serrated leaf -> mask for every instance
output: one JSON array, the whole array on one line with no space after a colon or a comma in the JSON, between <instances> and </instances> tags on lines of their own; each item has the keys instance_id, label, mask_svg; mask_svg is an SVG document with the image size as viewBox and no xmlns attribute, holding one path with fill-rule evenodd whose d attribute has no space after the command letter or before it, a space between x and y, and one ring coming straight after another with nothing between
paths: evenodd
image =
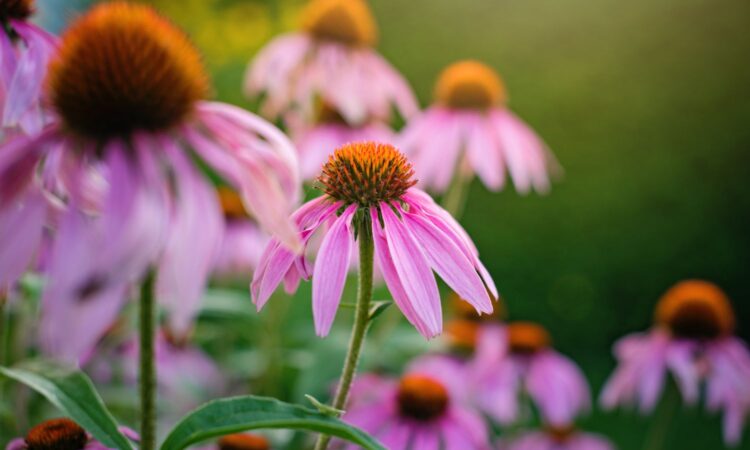
<instances>
[{"instance_id":1,"label":"serrated leaf","mask_svg":"<svg viewBox=\"0 0 750 450\"><path fill-rule=\"evenodd\" d=\"M0 373L8 378L12 379L24 384L40 394L67 416L76 422L95 438L107 447L122 450L134 450L131 442L119 431L117 422L105 406L90 379L81 371L49 361L38 360L21 363L11 368L5 367L0 367Z\"/></svg>"},{"instance_id":2,"label":"serrated leaf","mask_svg":"<svg viewBox=\"0 0 750 450\"><path fill-rule=\"evenodd\" d=\"M282 402L275 399L252 396L244 396L216 400L205 404L183 418L169 434L160 450L181 450L191 445L213 438L228 434L257 429L279 428L301 430L322 433L343 439L361 446L367 450L386 450L376 440L362 431L335 418L314 410L297 405Z\"/></svg>"}]
</instances>

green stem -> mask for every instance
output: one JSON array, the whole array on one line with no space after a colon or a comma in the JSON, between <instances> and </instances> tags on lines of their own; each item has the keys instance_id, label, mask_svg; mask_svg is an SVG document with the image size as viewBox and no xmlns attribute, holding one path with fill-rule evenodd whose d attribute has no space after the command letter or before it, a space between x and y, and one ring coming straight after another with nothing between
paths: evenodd
<instances>
[{"instance_id":1,"label":"green stem","mask_svg":"<svg viewBox=\"0 0 750 450\"><path fill-rule=\"evenodd\" d=\"M350 389L359 360L369 322L370 304L372 299L373 281L373 262L374 248L369 216L360 221L358 236L359 250L359 276L358 295L353 326L348 349L337 390L332 405L335 409L343 410L346 405ZM314 450L325 450L330 440L330 436L320 435Z\"/></svg>"},{"instance_id":2,"label":"green stem","mask_svg":"<svg viewBox=\"0 0 750 450\"><path fill-rule=\"evenodd\" d=\"M471 177L461 174L459 170L455 175L447 191L442 198L442 207L452 215L458 221L463 212L468 194Z\"/></svg>"},{"instance_id":3,"label":"green stem","mask_svg":"<svg viewBox=\"0 0 750 450\"><path fill-rule=\"evenodd\" d=\"M676 413L679 407L680 401L679 393L676 387L670 383L666 386L664 398L657 414L650 429L645 442L644 450L659 450L666 448L664 445L667 435L670 429Z\"/></svg>"},{"instance_id":4,"label":"green stem","mask_svg":"<svg viewBox=\"0 0 750 450\"><path fill-rule=\"evenodd\" d=\"M156 446L156 380L155 349L156 305L154 295L154 272L149 272L141 288L140 311L140 319L139 323L140 339L139 364L140 364L139 377L141 419L140 436L141 450L155 450Z\"/></svg>"}]
</instances>

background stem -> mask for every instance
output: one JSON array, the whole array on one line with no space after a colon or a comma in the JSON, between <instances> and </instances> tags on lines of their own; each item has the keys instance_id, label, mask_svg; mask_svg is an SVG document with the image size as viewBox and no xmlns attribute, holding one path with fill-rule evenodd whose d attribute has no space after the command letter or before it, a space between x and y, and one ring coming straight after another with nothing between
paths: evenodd
<instances>
[{"instance_id":1,"label":"background stem","mask_svg":"<svg viewBox=\"0 0 750 450\"><path fill-rule=\"evenodd\" d=\"M441 206L453 216L456 220L460 220L462 214L465 206L472 177L462 174L460 169L455 175L448 189L442 198Z\"/></svg>"},{"instance_id":2,"label":"background stem","mask_svg":"<svg viewBox=\"0 0 750 450\"><path fill-rule=\"evenodd\" d=\"M141 288L139 331L140 332L139 371L140 404L141 418L140 436L141 450L154 450L156 446L156 377L155 354L154 348L155 344L156 306L154 296L154 272L149 272Z\"/></svg>"},{"instance_id":3,"label":"background stem","mask_svg":"<svg viewBox=\"0 0 750 450\"><path fill-rule=\"evenodd\" d=\"M336 409L343 410L346 405L350 389L358 363L365 339L366 332L369 324L369 314L373 285L373 257L374 251L373 240L369 217L365 215L360 222L358 233L359 253L359 276L358 295L353 326L347 353L339 382L332 406ZM320 435L314 450L325 450L330 440L330 436Z\"/></svg>"},{"instance_id":4,"label":"background stem","mask_svg":"<svg viewBox=\"0 0 750 450\"><path fill-rule=\"evenodd\" d=\"M661 406L656 416L645 441L644 450L660 450L666 448L671 448L671 446L665 446L665 440L670 429L680 402L680 396L676 386L671 383L667 384Z\"/></svg>"}]
</instances>

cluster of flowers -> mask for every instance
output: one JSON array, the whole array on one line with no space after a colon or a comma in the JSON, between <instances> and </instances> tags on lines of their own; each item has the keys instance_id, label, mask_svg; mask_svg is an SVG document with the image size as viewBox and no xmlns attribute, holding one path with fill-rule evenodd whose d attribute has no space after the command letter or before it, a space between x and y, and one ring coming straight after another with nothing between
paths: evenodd
<instances>
[{"instance_id":1,"label":"cluster of flowers","mask_svg":"<svg viewBox=\"0 0 750 450\"><path fill-rule=\"evenodd\" d=\"M30 23L32 0L0 0L0 106L3 126L0 153L0 298L12 300L19 278L30 269L45 275L38 340L45 354L89 368L106 379L108 363L97 365L97 346L112 329L137 285L152 286L167 315L155 347L162 385L169 389L188 373L197 384L218 385L220 373L207 356L189 345L190 333L206 283L211 275L253 274L250 292L259 310L281 283L292 293L303 279L312 279L312 305L316 334L326 337L335 318L349 269L367 263L354 255L355 242L374 262L396 305L420 333L429 339L443 332L442 308L434 271L472 309L447 327L452 349L462 348L462 355L423 357L412 363L399 381L372 374L357 379L344 418L377 436L392 449L484 449L492 444L480 411L502 425L516 424L530 413L520 399L528 395L547 428L499 443L508 449L609 449L606 440L574 430L575 418L591 406L587 381L575 364L551 348L549 335L538 325L481 319L491 314L498 291L469 236L452 215L421 189L441 195L476 176L491 190L503 189L507 171L519 192L546 192L559 166L541 139L507 108L506 90L496 71L477 61L460 61L445 69L436 83L434 104L421 113L406 80L374 51L377 27L364 0L312 0L303 14L301 31L274 39L248 68L245 89L249 95L263 95L262 115L283 121L292 139L264 119L234 106L205 100L211 90L199 55L182 31L149 7L119 1L100 4L73 22L59 41ZM601 396L603 407L638 402L644 412L652 411L670 369L687 404L698 401L701 381L707 384L707 407L724 410L726 442L737 443L750 405L750 357L743 343L732 337L734 318L725 294L709 283L695 281L675 286L660 302L653 332L624 339L615 349L620 365ZM77 424L64 420L40 425L9 448L99 448ZM218 448L268 448L261 437L243 435L224 438ZM324 194L295 209L303 181L316 181ZM136 381L137 346L130 342L118 350L117 358L134 361L128 377ZM408 121L399 134L390 128L396 113Z\"/></svg>"}]
</instances>

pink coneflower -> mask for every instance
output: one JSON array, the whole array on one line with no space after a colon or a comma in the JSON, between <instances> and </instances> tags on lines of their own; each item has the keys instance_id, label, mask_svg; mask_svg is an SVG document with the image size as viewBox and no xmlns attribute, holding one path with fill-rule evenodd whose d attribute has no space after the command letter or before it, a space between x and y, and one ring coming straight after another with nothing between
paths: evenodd
<instances>
[{"instance_id":1,"label":"pink coneflower","mask_svg":"<svg viewBox=\"0 0 750 450\"><path fill-rule=\"evenodd\" d=\"M53 204L55 230L42 305L42 339L47 352L74 360L87 352L113 320L127 296L128 288L151 268L155 268L158 299L167 309L171 328L178 334L188 330L223 235L223 219L215 191L194 160L199 158L242 194L246 205L263 227L276 233L285 244L297 250L300 246L297 230L287 217L299 188L295 154L291 143L271 124L234 106L203 101L210 88L198 53L182 32L149 7L121 2L99 4L75 22L62 39L59 52L51 64L46 86L57 119L35 137L18 137L0 148L0 259L0 284L10 283L29 264L38 248L48 203ZM87 323L71 333L70 323Z\"/></svg>"},{"instance_id":2,"label":"pink coneflower","mask_svg":"<svg viewBox=\"0 0 750 450\"><path fill-rule=\"evenodd\" d=\"M653 411L664 388L667 372L672 373L686 404L694 404L700 396L700 381L706 381L706 404L710 411L724 411L724 440L731 445L740 441L745 419L750 410L750 354L744 342L733 335L735 320L730 302L722 290L712 283L700 280L687 280L677 284L667 291L656 306L655 325L650 331L626 336L616 343L615 350L618 366L603 390L600 401L603 407L610 409L620 405L638 405L643 414Z\"/></svg>"},{"instance_id":3,"label":"pink coneflower","mask_svg":"<svg viewBox=\"0 0 750 450\"><path fill-rule=\"evenodd\" d=\"M310 122L313 118L317 102L321 101L338 111L349 125L358 126L369 120L389 121L394 105L405 118L417 112L418 106L409 86L402 76L373 49L377 36L376 23L365 0L312 0L303 12L301 31L278 37L262 50L249 67L245 83L246 93L253 96L265 93L263 113L273 118L293 110L301 112Z\"/></svg>"},{"instance_id":4,"label":"pink coneflower","mask_svg":"<svg viewBox=\"0 0 750 450\"><path fill-rule=\"evenodd\" d=\"M433 337L442 331L442 316L440 297L432 270L443 278L448 285L482 313L492 313L492 302L486 288L496 297L496 290L491 278L479 260L476 249L466 233L455 220L426 194L415 188L411 166L403 155L392 145L365 142L346 145L336 150L325 165L319 180L325 194L305 204L293 214L304 245L318 229L326 232L312 268L304 255L299 256L288 250L278 240L273 240L264 253L259 269L255 274L251 288L253 299L258 309L262 308L281 281L294 288L301 278L313 278L312 302L316 333L321 337L328 334L341 298L355 238L355 229L370 233L374 243L375 258L394 300L410 322L426 337Z\"/></svg>"},{"instance_id":5,"label":"pink coneflower","mask_svg":"<svg viewBox=\"0 0 750 450\"><path fill-rule=\"evenodd\" d=\"M57 43L57 39L28 20L34 11L34 0L0 0L0 108L2 128L17 127L27 133L34 133L41 129L44 123L40 102L43 81L49 60L54 53Z\"/></svg>"},{"instance_id":6,"label":"pink coneflower","mask_svg":"<svg viewBox=\"0 0 750 450\"><path fill-rule=\"evenodd\" d=\"M468 60L451 64L440 74L435 91L435 103L421 115L412 119L402 133L399 142L404 151L414 162L415 170L423 187L437 193L445 192L455 177L466 178L475 172L489 189L497 191L504 187L506 168L512 178L517 191L525 194L532 188L540 192L549 191L549 170L558 169L557 162L540 138L505 106L507 100L505 88L500 78L493 69L478 61Z\"/></svg>"},{"instance_id":7,"label":"pink coneflower","mask_svg":"<svg viewBox=\"0 0 750 450\"><path fill-rule=\"evenodd\" d=\"M578 415L590 408L590 395L586 378L574 362L554 350L548 332L538 324L527 322L513 322L504 327L488 326L480 333L474 360L470 362L474 373L476 390L475 397L480 408L501 424L511 424L519 420L520 410L519 400L522 392L526 393L537 408L543 421L553 426L563 426L573 422Z\"/></svg>"},{"instance_id":8,"label":"pink coneflower","mask_svg":"<svg viewBox=\"0 0 750 450\"><path fill-rule=\"evenodd\" d=\"M329 106L322 105L317 113L313 123L308 125L298 114L289 114L287 121L292 139L297 149L300 161L301 175L304 180L315 181L332 150L350 142L369 141L392 143L395 138L394 132L384 123L372 120L358 125L350 125L336 110Z\"/></svg>"},{"instance_id":9,"label":"pink coneflower","mask_svg":"<svg viewBox=\"0 0 750 450\"><path fill-rule=\"evenodd\" d=\"M528 432L516 438L502 441L497 450L613 450L614 446L609 441L603 437L598 435L582 432L573 427L550 427L543 431Z\"/></svg>"},{"instance_id":10,"label":"pink coneflower","mask_svg":"<svg viewBox=\"0 0 750 450\"><path fill-rule=\"evenodd\" d=\"M58 418L45 421L31 428L25 437L11 440L5 450L108 450L106 446L92 438L82 427L72 420L67 418ZM132 440L138 440L138 436L134 431L127 428L121 427L120 431L128 438Z\"/></svg>"},{"instance_id":11,"label":"pink coneflower","mask_svg":"<svg viewBox=\"0 0 750 450\"><path fill-rule=\"evenodd\" d=\"M218 188L219 200L224 215L225 229L219 253L214 263L213 275L220 278L238 278L249 279L258 266L263 250L270 240L270 236L260 228L258 224L248 213L239 194L232 189L224 186Z\"/></svg>"},{"instance_id":12,"label":"pink coneflower","mask_svg":"<svg viewBox=\"0 0 750 450\"><path fill-rule=\"evenodd\" d=\"M428 367L413 366L400 380L382 379L378 387L377 395L370 395L363 399L357 398L366 391L357 389L358 379L353 386L350 406L342 420L361 428L378 439L386 448L394 450L471 450L488 449L488 433L483 420L479 414L464 405L463 393L466 380L449 359L442 363L433 357ZM347 450L355 446L346 446Z\"/></svg>"}]
</instances>

